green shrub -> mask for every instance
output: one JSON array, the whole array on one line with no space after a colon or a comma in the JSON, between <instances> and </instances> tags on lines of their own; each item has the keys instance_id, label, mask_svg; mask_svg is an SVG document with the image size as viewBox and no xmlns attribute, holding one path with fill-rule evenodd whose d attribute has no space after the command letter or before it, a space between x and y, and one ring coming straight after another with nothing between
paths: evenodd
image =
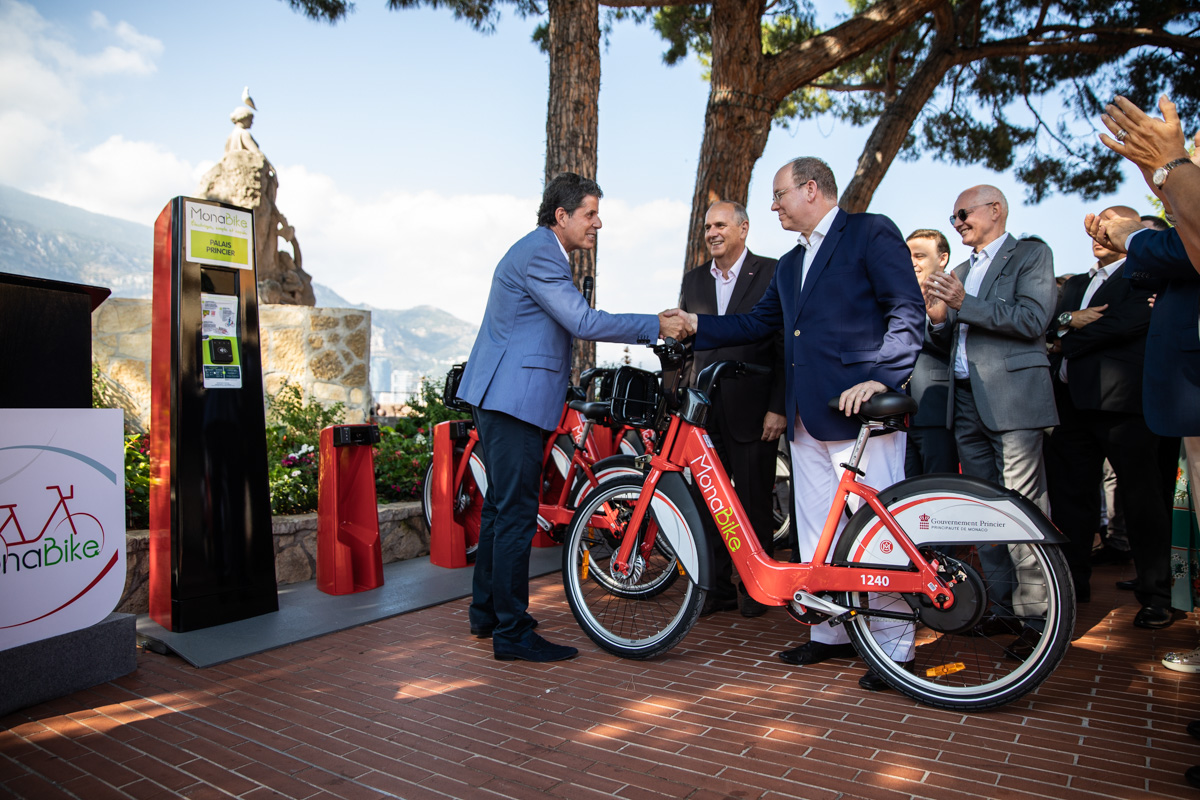
<instances>
[{"instance_id":1,"label":"green shrub","mask_svg":"<svg viewBox=\"0 0 1200 800\"><path fill-rule=\"evenodd\" d=\"M267 445L268 473L272 514L304 513L316 510L318 495L318 454L320 431L325 427L342 423L344 416L344 405L338 402L327 408L314 399L305 400L298 386L286 382L277 394L267 398Z\"/></svg>"},{"instance_id":2,"label":"green shrub","mask_svg":"<svg viewBox=\"0 0 1200 800\"><path fill-rule=\"evenodd\" d=\"M126 503L126 530L144 529L149 527L149 497L150 475L149 448L150 443L148 434L133 434L125 436L124 448Z\"/></svg>"},{"instance_id":3,"label":"green shrub","mask_svg":"<svg viewBox=\"0 0 1200 800\"><path fill-rule=\"evenodd\" d=\"M468 416L443 405L441 398L442 384L426 380L420 397L413 400L410 405L414 413L399 420L395 427L381 426L381 440L375 449L375 468L377 497L380 502L392 502L421 499L425 476L432 458L432 429L438 423Z\"/></svg>"},{"instance_id":4,"label":"green shrub","mask_svg":"<svg viewBox=\"0 0 1200 800\"><path fill-rule=\"evenodd\" d=\"M320 431L325 427L342 423L345 407L340 403L327 407L315 400L305 400L298 386L286 383L277 394L268 398L266 438L272 514L304 513L317 510L318 497L318 455ZM380 426L381 440L375 447L374 455L377 498L380 503L421 499L425 475L432 457L432 428L436 423L468 416L443 406L440 398L441 386L426 383L421 396L412 403L413 415L399 419L395 426ZM126 435L125 442L126 511L128 529L143 529L149 526L149 437L147 433Z\"/></svg>"}]
</instances>

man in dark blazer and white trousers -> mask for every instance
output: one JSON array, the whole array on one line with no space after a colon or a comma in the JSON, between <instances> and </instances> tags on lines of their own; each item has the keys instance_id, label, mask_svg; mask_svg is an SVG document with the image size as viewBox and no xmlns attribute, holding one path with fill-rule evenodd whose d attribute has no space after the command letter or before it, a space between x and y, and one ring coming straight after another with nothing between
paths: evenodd
<instances>
[{"instance_id":1,"label":"man in dark blazer and white trousers","mask_svg":"<svg viewBox=\"0 0 1200 800\"><path fill-rule=\"evenodd\" d=\"M528 568L532 539L535 532L545 432L556 427L567 393L572 337L592 340L652 344L659 334L680 338L684 327L676 320L644 314L611 314L591 308L572 282L568 253L578 249L594 249L601 224L598 208L602 193L596 182L572 173L562 173L547 184L538 213L538 227L509 248L495 270L483 321L458 388L458 397L472 405L489 481L482 512L469 618L471 632L479 638L492 638L495 659L541 662L564 660L578 655L575 648L550 643L533 631L537 623L528 613Z\"/></svg>"},{"instance_id":2,"label":"man in dark blazer and white trousers","mask_svg":"<svg viewBox=\"0 0 1200 800\"><path fill-rule=\"evenodd\" d=\"M715 389L707 430L766 553L774 554L773 492L778 439L786 429L782 331L777 330L760 341L744 345L693 351L682 385L694 387L696 376L708 365L723 360L741 361L771 368L770 375L745 375L726 380ZM679 308L699 314L736 314L750 311L766 291L774 275L777 260L754 255L745 247L750 223L743 204L721 200L710 207L705 218L705 240L713 259L687 271L682 282ZM702 614L734 609L740 600L732 583L732 561L718 537L714 549L714 586L707 596ZM742 592L741 613L751 618L763 614L768 608Z\"/></svg>"},{"instance_id":3,"label":"man in dark blazer and white trousers","mask_svg":"<svg viewBox=\"0 0 1200 800\"><path fill-rule=\"evenodd\" d=\"M1151 320L1150 291L1139 289L1121 275L1125 257L1093 241L1092 252L1097 260L1093 269L1066 280L1049 338L1055 393L1060 424L1047 439L1046 460L1053 522L1072 540L1066 552L1079 601L1090 600L1091 549L1101 519L1097 489L1105 457L1113 466L1138 576L1135 590L1143 608L1133 622L1139 627L1162 628L1174 621L1170 609L1170 520L1158 458L1160 440L1147 426L1143 415L1142 388L1145 337ZM1137 212L1126 206L1111 209L1122 216L1138 217Z\"/></svg>"},{"instance_id":4,"label":"man in dark blazer and white trousers","mask_svg":"<svg viewBox=\"0 0 1200 800\"><path fill-rule=\"evenodd\" d=\"M773 206L784 229L798 232L800 244L780 259L774 279L763 297L747 315L689 315L689 325L696 331L695 348L704 349L752 342L782 328L785 345L786 397L798 542L803 559L811 558L836 492L840 469L861 427L853 415L875 393L899 390L908 379L921 346L924 304L902 236L891 219L875 214L849 214L837 207L837 183L828 165L820 159L802 156L779 169L773 180ZM882 489L904 477L905 437L901 432L871 438L862 463L865 483ZM779 655L787 663L803 665L855 654L842 626L813 625L810 641ZM913 626L882 619L873 622L882 642L892 636L892 658L902 663L912 660ZM907 607L899 596L884 593L871 601L886 609L892 603ZM859 683L868 689L887 688L882 679L869 672ZM829 399L838 397L842 411L830 410Z\"/></svg>"},{"instance_id":5,"label":"man in dark blazer and white trousers","mask_svg":"<svg viewBox=\"0 0 1200 800\"><path fill-rule=\"evenodd\" d=\"M1044 429L1058 424L1045 341L1057 297L1052 254L1046 243L1036 239L1019 239L1005 232L1009 206L1003 194L994 186L979 185L959 194L950 219L964 244L972 248L972 257L949 273L931 275L925 286L931 338L951 352L950 418L953 425L963 474L994 482L1023 494L1050 515L1043 456ZM1015 546L983 548L979 555L988 577L990 596L995 603L1031 624L1022 633L1037 629L1036 619L1044 614L1045 586L1021 574L1030 554ZM1028 639L1017 647L1031 650Z\"/></svg>"}]
</instances>

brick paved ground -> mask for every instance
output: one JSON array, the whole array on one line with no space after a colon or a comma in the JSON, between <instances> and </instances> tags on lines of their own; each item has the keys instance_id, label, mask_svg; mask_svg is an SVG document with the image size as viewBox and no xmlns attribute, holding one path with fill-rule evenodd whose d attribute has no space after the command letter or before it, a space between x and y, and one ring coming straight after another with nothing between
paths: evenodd
<instances>
[{"instance_id":1,"label":"brick paved ground","mask_svg":"<svg viewBox=\"0 0 1200 800\"><path fill-rule=\"evenodd\" d=\"M1075 642L1060 670L1034 695L1000 710L972 715L932 710L892 693L866 694L855 685L862 665L845 659L800 669L785 667L774 656L803 630L777 610L752 621L730 613L705 618L676 650L653 662L624 662L597 651L574 624L555 574L534 583L534 609L548 637L582 649L575 661L543 666L492 660L489 643L466 635L465 601L447 604L200 671L175 658L143 653L134 675L0 718L0 795L21 798L345 798L655 798L889 798L1111 798L1200 797L1180 777L1184 768L1200 762L1200 743L1187 737L1183 725L1200 716L1200 678L1167 671L1156 660L1168 649L1192 649L1200 632L1194 617L1158 633L1133 629L1134 600L1111 585L1131 573L1110 568L1097 571L1094 602L1081 607Z\"/></svg>"}]
</instances>

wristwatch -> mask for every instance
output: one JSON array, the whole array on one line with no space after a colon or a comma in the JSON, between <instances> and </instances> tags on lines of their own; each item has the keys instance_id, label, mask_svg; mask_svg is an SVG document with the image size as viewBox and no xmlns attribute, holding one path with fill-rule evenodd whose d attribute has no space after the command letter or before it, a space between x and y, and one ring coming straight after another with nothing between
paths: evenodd
<instances>
[{"instance_id":1,"label":"wristwatch","mask_svg":"<svg viewBox=\"0 0 1200 800\"><path fill-rule=\"evenodd\" d=\"M1159 168L1152 174L1152 182L1156 188L1161 188L1165 182L1169 173L1178 166L1189 162L1190 158L1178 158Z\"/></svg>"},{"instance_id":2,"label":"wristwatch","mask_svg":"<svg viewBox=\"0 0 1200 800\"><path fill-rule=\"evenodd\" d=\"M1064 327L1069 326L1072 320L1072 312L1068 311L1064 311L1058 316L1057 320L1059 327Z\"/></svg>"}]
</instances>

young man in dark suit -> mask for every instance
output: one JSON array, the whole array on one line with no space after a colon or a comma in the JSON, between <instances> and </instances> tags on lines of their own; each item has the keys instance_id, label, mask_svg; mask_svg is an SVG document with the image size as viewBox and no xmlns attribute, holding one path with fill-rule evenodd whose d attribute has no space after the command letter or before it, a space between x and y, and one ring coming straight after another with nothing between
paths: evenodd
<instances>
[{"instance_id":1,"label":"young man in dark suit","mask_svg":"<svg viewBox=\"0 0 1200 800\"><path fill-rule=\"evenodd\" d=\"M1163 492L1158 456L1159 438L1147 426L1143 416L1142 387L1145 338L1151 319L1150 292L1137 288L1120 274L1126 258L1094 241L1091 250L1098 261L1090 271L1072 277L1065 283L1050 336L1051 368L1060 422L1046 442L1046 463L1053 522L1072 540L1066 552L1080 602L1090 600L1091 549L1100 518L1098 487L1105 457L1113 466L1138 575L1137 596L1143 607L1133 621L1138 627L1161 628L1171 624L1170 597L1170 519ZM1137 212L1127 206L1110 209L1121 216L1138 217Z\"/></svg>"},{"instance_id":2,"label":"young man in dark suit","mask_svg":"<svg viewBox=\"0 0 1200 800\"><path fill-rule=\"evenodd\" d=\"M694 386L697 374L710 364L724 360L736 360L771 368L770 375L746 375L725 381L715 389L707 429L724 467L733 480L738 496L766 553L774 554L772 504L778 439L785 430L784 399L783 342L779 329L762 340L750 344L695 351L685 373L683 385ZM713 259L686 272L681 286L680 309L696 313L722 315L749 312L765 292L775 274L776 260L753 255L745 246L750 223L743 204L721 200L710 207L705 217L705 240ZM738 608L739 596L732 582L732 561L718 536L713 547L714 569L713 588L706 597L702 615ZM757 617L768 609L743 591L740 598L742 616Z\"/></svg>"},{"instance_id":3,"label":"young man in dark suit","mask_svg":"<svg viewBox=\"0 0 1200 800\"><path fill-rule=\"evenodd\" d=\"M907 478L935 473L954 473L958 471L958 455L952 426L948 424L949 352L945 347L934 342L927 331L908 387L910 395L918 402L918 411L910 418L905 469ZM906 241L918 281L923 287L930 275L944 272L949 260L950 248L946 236L935 229L919 229L910 234Z\"/></svg>"}]
</instances>

